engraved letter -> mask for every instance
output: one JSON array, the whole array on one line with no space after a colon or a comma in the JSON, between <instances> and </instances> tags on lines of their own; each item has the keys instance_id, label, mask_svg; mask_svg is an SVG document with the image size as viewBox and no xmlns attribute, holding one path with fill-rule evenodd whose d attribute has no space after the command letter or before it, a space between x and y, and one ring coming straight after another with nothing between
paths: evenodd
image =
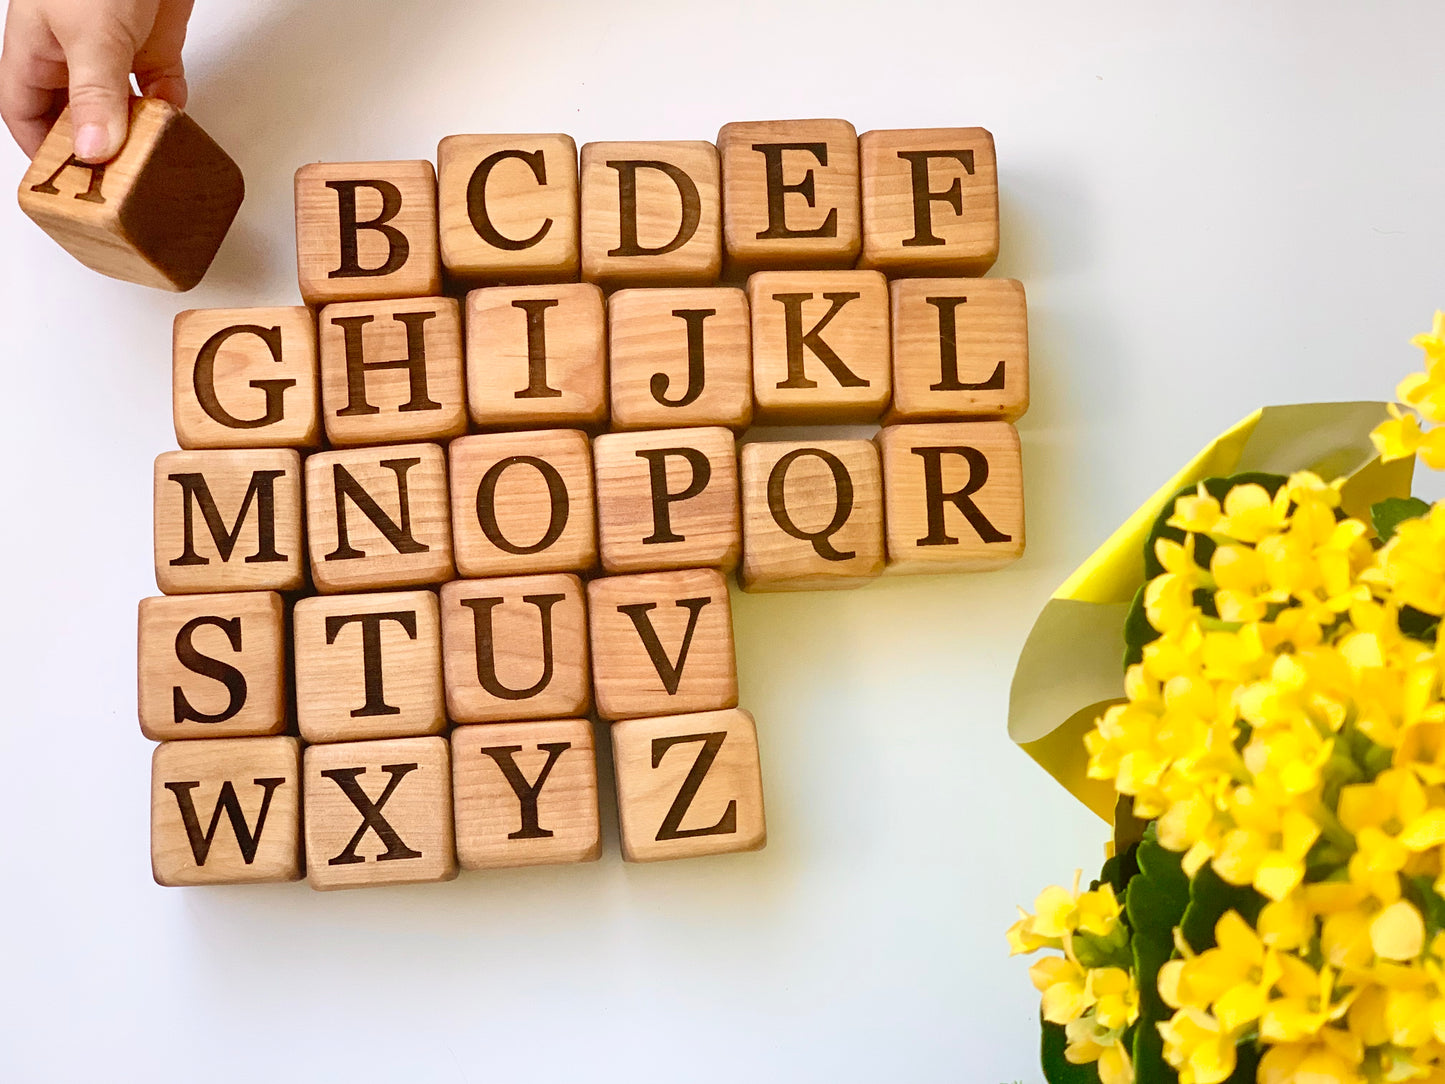
<instances>
[{"instance_id":1,"label":"engraved letter","mask_svg":"<svg viewBox=\"0 0 1445 1084\"><path fill-rule=\"evenodd\" d=\"M383 621L396 621L411 639L417 639L415 611L396 611L327 616L325 622L326 644L334 644L341 630L352 622L361 624L365 701L361 708L351 710L350 714L352 718L400 714L400 709L385 703L382 659L381 626Z\"/></svg>"},{"instance_id":2,"label":"engraved letter","mask_svg":"<svg viewBox=\"0 0 1445 1084\"><path fill-rule=\"evenodd\" d=\"M387 224L401 211L402 197L396 185L388 181L377 179L326 181L325 186L337 191L340 234L340 267L327 273L329 278L367 277L382 276L393 273L402 267L409 255L409 240L398 228ZM359 259L358 232L363 229L374 230L386 238L388 245L388 257L382 264L369 268L361 266ZM381 196L382 208L375 218L364 222L357 221L357 192L358 188L370 188Z\"/></svg>"},{"instance_id":3,"label":"engraved letter","mask_svg":"<svg viewBox=\"0 0 1445 1084\"><path fill-rule=\"evenodd\" d=\"M559 472L547 461L531 456L511 456L499 460L486 471L479 483L476 500L476 508L479 525L489 541L504 552L515 554L530 554L540 552L556 542L565 528L569 515L569 498L565 484ZM523 464L533 467L542 477L548 491L550 516L546 530L536 544L520 545L509 541L502 533L496 515L496 490L502 475L509 467Z\"/></svg>"},{"instance_id":4,"label":"engraved letter","mask_svg":"<svg viewBox=\"0 0 1445 1084\"><path fill-rule=\"evenodd\" d=\"M785 185L783 177L783 152L788 151L799 151L812 154L820 166L827 166L827 144L823 142L803 143L752 144L752 149L763 154L765 161L765 169L769 226L755 235L759 239L837 237L837 208L830 208L821 225L811 229L794 229L787 226L785 220L785 195L795 193L803 196L809 207L816 207L814 171L808 167L800 181Z\"/></svg>"},{"instance_id":5,"label":"engraved letter","mask_svg":"<svg viewBox=\"0 0 1445 1084\"><path fill-rule=\"evenodd\" d=\"M174 722L178 724L191 720L203 723L218 723L233 718L244 706L247 696L247 681L242 672L229 664L202 654L195 648L192 638L197 628L208 625L221 629L225 634L233 651L240 652L242 648L241 618L224 619L217 616L198 616L185 623L176 635L175 646L177 660L190 671L223 683L229 694L228 704L221 712L213 714L202 713L191 705L180 686L173 686L173 706Z\"/></svg>"},{"instance_id":6,"label":"engraved letter","mask_svg":"<svg viewBox=\"0 0 1445 1084\"><path fill-rule=\"evenodd\" d=\"M381 810L406 775L420 766L416 763L382 765L381 771L391 776L375 803L370 799L357 781L358 776L366 773L366 767L327 770L320 773L323 777L333 780L352 802L363 817L362 822L345 848L336 856L328 860L328 865L341 865L361 863L367 861L355 851L369 829L375 831L378 838L388 848L375 859L381 861L422 857L422 853L408 847L393 827L381 814Z\"/></svg>"},{"instance_id":7,"label":"engraved letter","mask_svg":"<svg viewBox=\"0 0 1445 1084\"><path fill-rule=\"evenodd\" d=\"M199 866L205 866L223 811L228 815L244 863L250 865L254 861L274 791L285 782L285 778L257 778L252 782L264 789L254 832L250 830L231 781L224 781L207 831L202 834L190 791L200 785L200 781L168 782L164 786L174 794L195 862Z\"/></svg>"},{"instance_id":8,"label":"engraved letter","mask_svg":"<svg viewBox=\"0 0 1445 1084\"><path fill-rule=\"evenodd\" d=\"M491 171L503 160L516 159L529 166L539 185L547 184L544 152L540 149L530 152L518 149L505 149L496 152L483 159L472 173L466 192L467 213L474 229L485 242L493 247L509 251L520 251L536 245L545 237L553 224L553 220L548 216L530 237L518 240L503 235L492 223L486 207L486 187Z\"/></svg>"},{"instance_id":9,"label":"engraved letter","mask_svg":"<svg viewBox=\"0 0 1445 1084\"><path fill-rule=\"evenodd\" d=\"M543 690L550 682L554 668L552 608L566 597L562 594L524 595L522 602L535 606L539 610L541 632L542 672L536 682L528 688L514 689L502 684L497 673L493 616L494 608L505 601L500 597L462 599L460 604L474 611L476 669L478 681L488 694L499 699L515 701L531 698Z\"/></svg>"},{"instance_id":10,"label":"engraved letter","mask_svg":"<svg viewBox=\"0 0 1445 1084\"><path fill-rule=\"evenodd\" d=\"M818 387L817 382L806 376L804 366L804 347L810 350L827 368L842 387L868 387L869 381L856 375L843 362L836 353L821 337L821 332L834 318L845 304L862 296L857 292L823 293L823 298L831 303L830 310L805 334L802 324L802 304L813 297L813 293L774 294L772 298L784 305L788 377L776 385L779 389L810 389Z\"/></svg>"},{"instance_id":11,"label":"engraved letter","mask_svg":"<svg viewBox=\"0 0 1445 1084\"><path fill-rule=\"evenodd\" d=\"M627 615L632 621L667 693L672 696L677 693L690 646L702 608L713 601L709 596L676 600L676 605L685 608L689 613L688 622L675 662L669 660L648 614L657 607L657 603L637 603L618 606L618 611Z\"/></svg>"},{"instance_id":12,"label":"engraved letter","mask_svg":"<svg viewBox=\"0 0 1445 1084\"><path fill-rule=\"evenodd\" d=\"M198 402L205 413L218 423L233 429L254 429L275 423L283 418L283 392L297 383L294 379L251 380L248 385L264 392L265 410L259 417L242 419L228 412L220 403L215 390L214 371L217 355L227 340L236 335L245 334L255 335L265 343L274 361L282 363L282 339L280 326L267 328L256 325L235 325L218 331L207 340L198 353L193 373L193 383Z\"/></svg>"},{"instance_id":13,"label":"engraved letter","mask_svg":"<svg viewBox=\"0 0 1445 1084\"><path fill-rule=\"evenodd\" d=\"M953 504L964 516L984 542L1008 542L1012 537L997 530L969 497L987 483L989 464L984 454L975 447L958 446L917 448L911 451L924 460L925 498L927 513L927 534L916 542L919 546L958 545L959 539L948 534L945 528L945 501ZM946 454L963 456L970 469L969 481L961 489L946 493L942 489L942 457Z\"/></svg>"},{"instance_id":14,"label":"engraved letter","mask_svg":"<svg viewBox=\"0 0 1445 1084\"><path fill-rule=\"evenodd\" d=\"M653 527L653 532L642 540L643 544L678 542L685 541L685 536L671 530L670 507L672 503L686 500L701 494L711 478L711 465L706 455L699 449L688 447L638 450L635 455L648 461ZM667 459L670 455L686 459L692 474L688 482L681 490L674 492L667 490Z\"/></svg>"},{"instance_id":15,"label":"engraved letter","mask_svg":"<svg viewBox=\"0 0 1445 1084\"><path fill-rule=\"evenodd\" d=\"M831 544L831 537L845 526L851 514L854 498L854 489L851 477L845 465L837 456L821 448L798 448L788 452L779 459L770 473L767 485L767 503L774 520L785 533L797 539L809 542L820 557L830 561L844 561L856 557L856 551L840 551ZM806 531L796 525L785 506L785 487L787 471L795 461L806 456L815 457L827 465L833 477L835 489L835 511L829 523L818 531Z\"/></svg>"},{"instance_id":16,"label":"engraved letter","mask_svg":"<svg viewBox=\"0 0 1445 1084\"><path fill-rule=\"evenodd\" d=\"M972 150L920 150L897 152L898 156L910 164L914 227L914 236L902 241L903 247L936 246L946 244L945 240L932 234L931 209L934 202L945 202L958 216L963 214L961 178L955 177L949 188L939 191L930 190L928 172L930 159L954 159L963 166L965 172L972 176L974 172L974 154Z\"/></svg>"},{"instance_id":17,"label":"engraved letter","mask_svg":"<svg viewBox=\"0 0 1445 1084\"><path fill-rule=\"evenodd\" d=\"M731 834L736 832L737 801L731 799L717 823L709 827L682 829L681 823L714 761L726 737L726 731L678 736L653 738L652 747L652 767L656 769L669 749L676 745L702 742L702 747L679 792L668 811L655 837L657 841L691 838L701 836Z\"/></svg>"},{"instance_id":18,"label":"engraved letter","mask_svg":"<svg viewBox=\"0 0 1445 1084\"><path fill-rule=\"evenodd\" d=\"M428 396L424 322L438 315L436 311L394 313L392 317L406 327L407 354L405 358L387 361L366 361L362 328L375 319L371 314L332 318L332 324L343 328L347 379L348 405L337 412L339 417L379 414L381 409L368 403L366 389L366 374L372 370L407 369L409 381L409 400L398 408L400 412L407 412L442 409L441 405Z\"/></svg>"},{"instance_id":19,"label":"engraved letter","mask_svg":"<svg viewBox=\"0 0 1445 1084\"><path fill-rule=\"evenodd\" d=\"M340 462L333 465L333 480L337 534L337 548L324 556L325 560L365 558L367 553L350 545L345 499L349 497L355 505L377 528L400 555L428 552L429 546L416 541L411 532L407 472L420 461L420 457L380 461L379 465L393 472L397 479L400 523L393 521Z\"/></svg>"},{"instance_id":20,"label":"engraved letter","mask_svg":"<svg viewBox=\"0 0 1445 1084\"><path fill-rule=\"evenodd\" d=\"M687 243L695 234L701 218L701 201L697 187L685 171L671 163L660 161L620 161L607 161L607 166L616 170L619 176L619 246L608 251L608 256L654 256L672 252ZM672 239L661 246L647 247L640 244L638 237L638 207L636 174L639 169L652 169L663 173L672 180L680 195L682 211L679 228Z\"/></svg>"},{"instance_id":21,"label":"engraved letter","mask_svg":"<svg viewBox=\"0 0 1445 1084\"><path fill-rule=\"evenodd\" d=\"M538 750L548 752L548 758L538 774L536 781L529 784L514 761L514 754L523 750L523 746L505 746L480 749L481 753L493 759L520 801L521 827L508 835L509 839L533 839L554 837L554 832L540 827L538 817L538 796L560 755L572 745L567 742L538 744Z\"/></svg>"}]
</instances>

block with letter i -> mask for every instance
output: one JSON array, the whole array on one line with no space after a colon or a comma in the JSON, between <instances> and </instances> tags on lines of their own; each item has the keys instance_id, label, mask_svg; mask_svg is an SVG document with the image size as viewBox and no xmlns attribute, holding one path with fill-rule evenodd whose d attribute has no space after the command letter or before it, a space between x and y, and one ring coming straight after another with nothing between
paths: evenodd
<instances>
[{"instance_id":1,"label":"block with letter i","mask_svg":"<svg viewBox=\"0 0 1445 1084\"><path fill-rule=\"evenodd\" d=\"M157 99L131 99L129 133L118 155L103 166L83 163L72 154L73 135L70 110L63 111L25 173L19 191L20 209L77 259L103 275L177 292L192 289L204 276L243 201L244 181L236 164L193 120L170 104Z\"/></svg>"},{"instance_id":2,"label":"block with letter i","mask_svg":"<svg viewBox=\"0 0 1445 1084\"><path fill-rule=\"evenodd\" d=\"M641 862L758 850L766 845L766 828L756 726L748 712L733 709L622 721L611 725L619 824L623 856L626 861Z\"/></svg>"},{"instance_id":3,"label":"block with letter i","mask_svg":"<svg viewBox=\"0 0 1445 1084\"><path fill-rule=\"evenodd\" d=\"M1025 544L1023 488L1018 434L1012 424L1001 421L886 425L877 437L883 470L888 571L919 573L983 571L1008 564L1022 555Z\"/></svg>"}]
</instances>

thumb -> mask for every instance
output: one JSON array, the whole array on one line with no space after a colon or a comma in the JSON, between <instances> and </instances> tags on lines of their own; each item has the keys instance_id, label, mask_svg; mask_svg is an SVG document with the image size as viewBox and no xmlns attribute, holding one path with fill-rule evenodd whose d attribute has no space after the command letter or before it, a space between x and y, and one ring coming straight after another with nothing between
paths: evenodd
<instances>
[{"instance_id":1,"label":"thumb","mask_svg":"<svg viewBox=\"0 0 1445 1084\"><path fill-rule=\"evenodd\" d=\"M76 38L65 48L69 78L69 103L76 156L85 161L99 163L107 161L118 153L126 138L128 127L131 70L135 49L119 35L104 32Z\"/></svg>"}]
</instances>

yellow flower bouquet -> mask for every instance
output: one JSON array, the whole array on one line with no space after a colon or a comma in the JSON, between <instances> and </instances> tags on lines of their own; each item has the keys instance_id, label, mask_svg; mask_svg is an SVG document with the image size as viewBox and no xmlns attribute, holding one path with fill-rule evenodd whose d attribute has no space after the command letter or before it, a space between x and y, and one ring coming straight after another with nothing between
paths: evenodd
<instances>
[{"instance_id":1,"label":"yellow flower bouquet","mask_svg":"<svg viewBox=\"0 0 1445 1084\"><path fill-rule=\"evenodd\" d=\"M1035 628L1016 677L1010 729L1040 763L1097 811L1115 814L1114 853L1090 888L1046 888L1007 933L1013 953L1040 953L1029 974L1042 996L1043 1068L1049 1082L1204 1084L1445 1081L1445 632L1445 505L1405 496L1414 456L1445 469L1445 429L1420 424L1445 422L1445 314L1437 314L1433 331L1414 340L1426 353L1426 371L1402 381L1397 393L1406 409L1354 403L1308 416L1367 434L1374 447L1351 458L1348 447L1315 440L1329 425L1304 426L1304 443L1285 441L1254 461L1248 449L1268 423L1257 415L1221 439L1132 520L1058 594ZM1044 667L1100 621L1122 631L1123 697L1100 697L1098 678L1062 680L1063 689L1092 690L1066 724L1045 733L1022 715L1059 704L1060 692L1034 693Z\"/></svg>"}]
</instances>

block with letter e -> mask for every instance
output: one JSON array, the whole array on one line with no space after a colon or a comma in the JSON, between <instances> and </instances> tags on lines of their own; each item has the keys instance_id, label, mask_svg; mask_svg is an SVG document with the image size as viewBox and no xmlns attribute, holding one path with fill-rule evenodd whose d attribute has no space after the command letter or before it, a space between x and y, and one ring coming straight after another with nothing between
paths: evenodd
<instances>
[{"instance_id":1,"label":"block with letter e","mask_svg":"<svg viewBox=\"0 0 1445 1084\"><path fill-rule=\"evenodd\" d=\"M759 850L767 843L760 763L755 722L749 712L733 709L627 720L611 724L619 826L624 860L640 862Z\"/></svg>"}]
</instances>

